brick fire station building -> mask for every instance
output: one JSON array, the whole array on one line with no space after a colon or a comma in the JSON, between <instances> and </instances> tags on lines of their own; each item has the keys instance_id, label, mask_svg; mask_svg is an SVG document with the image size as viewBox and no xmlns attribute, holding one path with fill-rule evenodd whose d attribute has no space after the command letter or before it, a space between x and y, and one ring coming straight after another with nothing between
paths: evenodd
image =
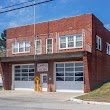
<instances>
[{"instance_id":1,"label":"brick fire station building","mask_svg":"<svg viewBox=\"0 0 110 110\"><path fill-rule=\"evenodd\" d=\"M37 35L34 37L34 25L29 25L7 29L6 34L7 35L6 40L6 57L2 57L0 61L0 71L2 75L4 88L6 90L36 90L34 78L38 75L40 79L40 83L43 91L55 92L89 92L97 87L97 86L105 81L110 80L110 32L106 29L101 21L92 14L85 14L83 15L55 20L36 24L36 31Z\"/></svg>"}]
</instances>

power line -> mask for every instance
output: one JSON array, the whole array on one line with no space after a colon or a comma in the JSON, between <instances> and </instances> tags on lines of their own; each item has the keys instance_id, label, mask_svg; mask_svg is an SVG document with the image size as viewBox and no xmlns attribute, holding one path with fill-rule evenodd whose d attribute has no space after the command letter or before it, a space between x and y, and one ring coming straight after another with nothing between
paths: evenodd
<instances>
[{"instance_id":1,"label":"power line","mask_svg":"<svg viewBox=\"0 0 110 110\"><path fill-rule=\"evenodd\" d=\"M12 5L1 8L0 9L0 10L12 7L24 4L34 1L35 0L29 0L31 1L24 2L17 4Z\"/></svg>"},{"instance_id":2,"label":"power line","mask_svg":"<svg viewBox=\"0 0 110 110\"><path fill-rule=\"evenodd\" d=\"M30 7L36 5L42 4L47 2L54 1L52 0L46 0L46 1L35 3L37 4L33 4L25 6L24 6L17 8L12 9L4 11L1 11L0 14L12 11L18 10L23 8Z\"/></svg>"}]
</instances>

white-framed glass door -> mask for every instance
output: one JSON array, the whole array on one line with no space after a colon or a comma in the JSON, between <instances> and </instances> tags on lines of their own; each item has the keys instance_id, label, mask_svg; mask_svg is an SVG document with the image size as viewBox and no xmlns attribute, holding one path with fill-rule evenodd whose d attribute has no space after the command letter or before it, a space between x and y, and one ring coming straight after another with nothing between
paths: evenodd
<instances>
[{"instance_id":1,"label":"white-framed glass door","mask_svg":"<svg viewBox=\"0 0 110 110\"><path fill-rule=\"evenodd\" d=\"M47 91L47 81L48 77L47 79L47 74L41 74L40 76L41 82L40 82L42 87L42 91Z\"/></svg>"}]
</instances>

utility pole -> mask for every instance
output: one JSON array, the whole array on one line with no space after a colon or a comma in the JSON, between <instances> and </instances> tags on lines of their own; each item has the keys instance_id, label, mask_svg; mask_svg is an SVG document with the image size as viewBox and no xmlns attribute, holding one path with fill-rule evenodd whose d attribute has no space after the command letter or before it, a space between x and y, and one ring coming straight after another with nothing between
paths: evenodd
<instances>
[{"instance_id":1,"label":"utility pole","mask_svg":"<svg viewBox=\"0 0 110 110\"><path fill-rule=\"evenodd\" d=\"M41 2L37 3L36 0L34 0L34 50L33 48L34 52L34 61L37 53L36 50L36 42L37 36L36 38L37 33L36 26L37 22L36 21L36 5L39 4L40 4L53 1L54 0L48 0Z\"/></svg>"},{"instance_id":2,"label":"utility pole","mask_svg":"<svg viewBox=\"0 0 110 110\"><path fill-rule=\"evenodd\" d=\"M36 5L34 5L34 59L35 61L36 49L35 50L36 46L35 47L36 43L36 40L35 42L36 38ZM34 0L34 4L36 4L36 0Z\"/></svg>"}]
</instances>

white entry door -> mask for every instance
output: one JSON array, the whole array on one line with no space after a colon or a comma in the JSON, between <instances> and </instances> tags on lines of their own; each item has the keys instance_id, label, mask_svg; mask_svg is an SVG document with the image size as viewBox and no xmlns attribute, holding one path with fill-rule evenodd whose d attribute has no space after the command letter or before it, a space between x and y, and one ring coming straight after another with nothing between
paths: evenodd
<instances>
[{"instance_id":1,"label":"white entry door","mask_svg":"<svg viewBox=\"0 0 110 110\"><path fill-rule=\"evenodd\" d=\"M42 91L47 91L47 74L41 74L41 79Z\"/></svg>"}]
</instances>

